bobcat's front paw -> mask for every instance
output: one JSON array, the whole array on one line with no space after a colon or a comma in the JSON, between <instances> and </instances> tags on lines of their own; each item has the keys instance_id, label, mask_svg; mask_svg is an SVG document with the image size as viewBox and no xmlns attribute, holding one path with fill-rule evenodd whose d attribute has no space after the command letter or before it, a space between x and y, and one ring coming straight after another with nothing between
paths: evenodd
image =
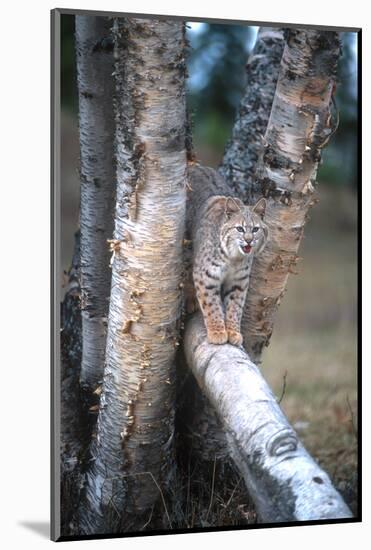
<instances>
[{"instance_id":1,"label":"bobcat's front paw","mask_svg":"<svg viewBox=\"0 0 371 550\"><path fill-rule=\"evenodd\" d=\"M237 346L241 346L243 342L243 338L240 332L235 330L229 330L228 333L228 340L230 344Z\"/></svg>"},{"instance_id":2,"label":"bobcat's front paw","mask_svg":"<svg viewBox=\"0 0 371 550\"><path fill-rule=\"evenodd\" d=\"M226 331L221 329L219 330L208 330L207 334L208 342L212 344L217 344L219 345L227 343L228 339L228 335Z\"/></svg>"}]
</instances>

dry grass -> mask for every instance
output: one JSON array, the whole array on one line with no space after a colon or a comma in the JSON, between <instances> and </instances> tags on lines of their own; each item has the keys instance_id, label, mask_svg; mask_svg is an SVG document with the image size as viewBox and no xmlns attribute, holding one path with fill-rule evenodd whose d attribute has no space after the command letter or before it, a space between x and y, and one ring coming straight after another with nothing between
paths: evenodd
<instances>
[{"instance_id":1,"label":"dry grass","mask_svg":"<svg viewBox=\"0 0 371 550\"><path fill-rule=\"evenodd\" d=\"M215 460L214 462L198 462L191 459L181 466L177 473L170 498L172 524L175 529L216 527L225 526L240 526L256 523L257 519L253 504L248 495L242 478L232 465Z\"/></svg>"}]
</instances>

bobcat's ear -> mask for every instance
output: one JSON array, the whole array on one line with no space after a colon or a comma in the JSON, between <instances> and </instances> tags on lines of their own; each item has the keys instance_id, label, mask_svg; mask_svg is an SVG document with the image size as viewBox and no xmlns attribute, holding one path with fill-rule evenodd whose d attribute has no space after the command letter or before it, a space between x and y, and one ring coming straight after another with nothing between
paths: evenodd
<instances>
[{"instance_id":1,"label":"bobcat's ear","mask_svg":"<svg viewBox=\"0 0 371 550\"><path fill-rule=\"evenodd\" d=\"M243 207L243 203L239 199L232 197L227 197L226 201L225 202L225 213L228 217L235 213L242 211Z\"/></svg>"},{"instance_id":2,"label":"bobcat's ear","mask_svg":"<svg viewBox=\"0 0 371 550\"><path fill-rule=\"evenodd\" d=\"M265 198L262 198L257 201L257 203L253 206L252 211L254 212L262 218L260 219L264 219L264 218L266 207L266 202Z\"/></svg>"}]
</instances>

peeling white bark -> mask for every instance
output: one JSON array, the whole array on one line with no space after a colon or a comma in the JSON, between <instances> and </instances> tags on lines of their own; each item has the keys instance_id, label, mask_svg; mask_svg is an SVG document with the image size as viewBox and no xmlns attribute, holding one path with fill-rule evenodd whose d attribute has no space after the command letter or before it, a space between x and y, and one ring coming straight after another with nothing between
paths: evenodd
<instances>
[{"instance_id":1,"label":"peeling white bark","mask_svg":"<svg viewBox=\"0 0 371 550\"><path fill-rule=\"evenodd\" d=\"M97 437L92 449L92 459L87 477L85 502L80 514L80 529L83 534L123 532L140 529L148 518L148 512L169 485L174 463L173 449L175 382L175 355L178 344L182 291L182 249L184 236L186 188L184 26L180 22L125 18L115 20L116 137L117 157L117 191L114 239L112 243L113 262L106 359L97 428Z\"/></svg>"},{"instance_id":2,"label":"peeling white bark","mask_svg":"<svg viewBox=\"0 0 371 550\"><path fill-rule=\"evenodd\" d=\"M269 230L269 239L263 253L254 260L242 321L242 332L245 346L251 358L256 362L260 362L263 347L268 345L273 330L275 315L285 291L289 273L295 273L298 260L298 252L309 208L316 203L315 191L317 170L322 151L336 128L336 118L330 105L335 89L337 63L340 53L339 37L337 32L318 30L297 30L291 29L286 32L287 40L282 57L276 90L264 140L264 147L258 165L254 192L266 197L267 204L264 220Z\"/></svg>"},{"instance_id":3,"label":"peeling white bark","mask_svg":"<svg viewBox=\"0 0 371 550\"><path fill-rule=\"evenodd\" d=\"M186 327L184 347L188 363L200 386L214 407L225 429L232 458L242 475L250 495L253 499L261 522L278 522L346 518L351 518L352 514L340 495L333 486L328 476L308 454L280 408L275 397L262 376L257 366L252 363L244 350L228 344L220 346L209 344L202 319L199 314L191 318Z\"/></svg>"},{"instance_id":4,"label":"peeling white bark","mask_svg":"<svg viewBox=\"0 0 371 550\"><path fill-rule=\"evenodd\" d=\"M81 301L82 323L82 357L80 377L80 385L86 392L89 404L94 390L102 379L106 341L106 332L111 276L109 265L110 254L107 240L112 238L113 226L115 187L114 131L113 94L114 89L113 72L113 43L110 35L111 21L106 17L84 16L76 16L76 51L79 100L80 169L81 189L80 225L81 233Z\"/></svg>"}]
</instances>

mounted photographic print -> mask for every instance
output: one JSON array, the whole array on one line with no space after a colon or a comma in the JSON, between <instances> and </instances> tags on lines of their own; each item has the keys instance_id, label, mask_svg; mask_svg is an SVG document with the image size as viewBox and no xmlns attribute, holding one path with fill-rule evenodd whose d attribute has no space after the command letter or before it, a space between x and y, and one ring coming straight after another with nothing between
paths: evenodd
<instances>
[{"instance_id":1,"label":"mounted photographic print","mask_svg":"<svg viewBox=\"0 0 371 550\"><path fill-rule=\"evenodd\" d=\"M57 9L52 11L52 188L53 202L52 531L53 540L77 539L360 521L357 368L359 154L359 61L360 29L217 20Z\"/></svg>"}]
</instances>

